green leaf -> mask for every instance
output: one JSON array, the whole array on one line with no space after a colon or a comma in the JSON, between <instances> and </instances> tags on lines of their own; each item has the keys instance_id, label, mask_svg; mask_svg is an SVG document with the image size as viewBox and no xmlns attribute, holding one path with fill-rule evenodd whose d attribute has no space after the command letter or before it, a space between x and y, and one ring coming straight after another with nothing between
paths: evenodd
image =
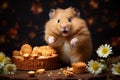
<instances>
[{"instance_id":1,"label":"green leaf","mask_svg":"<svg viewBox=\"0 0 120 80\"><path fill-rule=\"evenodd\" d=\"M5 71L3 69L0 69L0 74L1 74Z\"/></svg>"}]
</instances>

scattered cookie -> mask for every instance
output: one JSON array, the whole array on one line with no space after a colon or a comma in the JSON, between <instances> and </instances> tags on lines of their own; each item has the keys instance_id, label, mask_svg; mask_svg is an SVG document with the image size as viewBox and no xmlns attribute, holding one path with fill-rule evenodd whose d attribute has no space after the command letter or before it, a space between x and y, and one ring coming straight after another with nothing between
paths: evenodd
<instances>
[{"instance_id":1,"label":"scattered cookie","mask_svg":"<svg viewBox=\"0 0 120 80\"><path fill-rule=\"evenodd\" d=\"M84 62L77 62L72 64L74 74L75 73L84 73L86 68L86 63Z\"/></svg>"},{"instance_id":2,"label":"scattered cookie","mask_svg":"<svg viewBox=\"0 0 120 80\"><path fill-rule=\"evenodd\" d=\"M28 76L30 77L34 77L35 75L35 71L28 71Z\"/></svg>"},{"instance_id":3,"label":"scattered cookie","mask_svg":"<svg viewBox=\"0 0 120 80\"><path fill-rule=\"evenodd\" d=\"M73 72L73 68L71 67L67 68L68 71Z\"/></svg>"},{"instance_id":4,"label":"scattered cookie","mask_svg":"<svg viewBox=\"0 0 120 80\"><path fill-rule=\"evenodd\" d=\"M49 71L48 76L50 76L54 73L52 72L50 72Z\"/></svg>"},{"instance_id":5,"label":"scattered cookie","mask_svg":"<svg viewBox=\"0 0 120 80\"><path fill-rule=\"evenodd\" d=\"M68 70L63 70L64 75L67 77L72 77L74 75L73 72L72 72Z\"/></svg>"},{"instance_id":6,"label":"scattered cookie","mask_svg":"<svg viewBox=\"0 0 120 80\"><path fill-rule=\"evenodd\" d=\"M63 73L61 72L56 73L59 75L60 75Z\"/></svg>"},{"instance_id":7,"label":"scattered cookie","mask_svg":"<svg viewBox=\"0 0 120 80\"><path fill-rule=\"evenodd\" d=\"M44 74L45 73L45 69L38 69L37 71L36 69L36 74Z\"/></svg>"},{"instance_id":8,"label":"scattered cookie","mask_svg":"<svg viewBox=\"0 0 120 80\"><path fill-rule=\"evenodd\" d=\"M60 67L60 71L63 71L65 69L61 68Z\"/></svg>"}]
</instances>

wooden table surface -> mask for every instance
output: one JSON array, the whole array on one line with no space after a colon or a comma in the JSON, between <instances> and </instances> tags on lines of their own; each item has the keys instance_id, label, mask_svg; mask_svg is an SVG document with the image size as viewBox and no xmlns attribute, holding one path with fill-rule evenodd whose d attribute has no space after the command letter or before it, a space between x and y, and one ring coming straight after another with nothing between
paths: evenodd
<instances>
[{"instance_id":1,"label":"wooden table surface","mask_svg":"<svg viewBox=\"0 0 120 80\"><path fill-rule=\"evenodd\" d=\"M116 79L114 80L120 80L120 76L116 76L111 74L112 73L103 73L98 75L94 75L89 73L79 74L75 74L71 77L66 77L63 73L60 75L57 73L61 71L58 69L56 70L49 70L45 72L45 73L40 75L36 75L33 77L29 77L27 73L29 71L17 71L14 75L10 75L0 74L0 80L108 80L106 79L111 77ZM49 77L48 73L49 74L52 73ZM112 80L111 78L110 80Z\"/></svg>"}]
</instances>

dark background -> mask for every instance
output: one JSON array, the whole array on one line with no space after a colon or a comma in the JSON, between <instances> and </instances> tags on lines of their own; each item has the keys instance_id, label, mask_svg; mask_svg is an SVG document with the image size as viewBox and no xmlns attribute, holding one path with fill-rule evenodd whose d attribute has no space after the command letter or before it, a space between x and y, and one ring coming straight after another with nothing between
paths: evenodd
<instances>
[{"instance_id":1,"label":"dark background","mask_svg":"<svg viewBox=\"0 0 120 80\"><path fill-rule=\"evenodd\" d=\"M48 14L50 9L55 8L67 8L71 6L78 9L80 12L81 18L85 19L87 23L89 29L91 33L93 44L93 49L94 47L92 59L93 58L96 58L96 49L102 44L108 43L109 44L113 47L113 50L114 56L118 56L120 52L120 27L119 23L120 19L120 7L119 0L0 0L0 51L3 51L6 55L11 56L12 56L12 51L15 50L20 50L20 47L25 43L29 43L32 47L37 46L45 45L46 44L44 40L44 26L47 20L48 22L49 18Z\"/></svg>"}]
</instances>

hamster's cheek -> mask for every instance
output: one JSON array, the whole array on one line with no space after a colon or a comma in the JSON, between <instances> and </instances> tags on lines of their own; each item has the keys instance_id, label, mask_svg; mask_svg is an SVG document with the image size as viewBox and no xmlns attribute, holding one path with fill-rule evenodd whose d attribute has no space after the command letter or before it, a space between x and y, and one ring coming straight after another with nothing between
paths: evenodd
<instances>
[{"instance_id":1,"label":"hamster's cheek","mask_svg":"<svg viewBox=\"0 0 120 80\"><path fill-rule=\"evenodd\" d=\"M51 44L55 42L55 38L52 36L51 35L48 39L48 42Z\"/></svg>"}]
</instances>

